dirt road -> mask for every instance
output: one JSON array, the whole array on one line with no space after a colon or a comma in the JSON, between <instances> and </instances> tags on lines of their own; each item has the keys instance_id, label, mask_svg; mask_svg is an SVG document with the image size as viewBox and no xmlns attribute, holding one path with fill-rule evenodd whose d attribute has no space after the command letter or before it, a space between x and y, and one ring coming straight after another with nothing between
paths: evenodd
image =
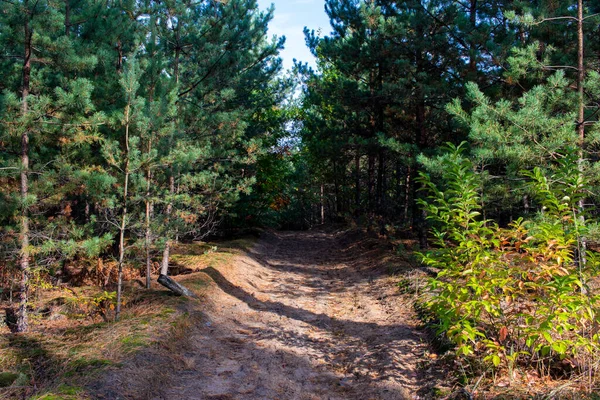
<instances>
[{"instance_id":1,"label":"dirt road","mask_svg":"<svg viewBox=\"0 0 600 400\"><path fill-rule=\"evenodd\" d=\"M246 256L241 256L225 267L203 269L215 281L206 298L207 303L201 325L190 332L192 345L185 356L186 370L170 378L158 399L408 399L418 398L417 391L423 384L418 377L417 364L427 350L425 338L415 327L416 323L409 301L399 293L388 273L389 266L373 261L382 256L375 247L357 237L348 238L341 233L322 232L267 233Z\"/></svg>"}]
</instances>

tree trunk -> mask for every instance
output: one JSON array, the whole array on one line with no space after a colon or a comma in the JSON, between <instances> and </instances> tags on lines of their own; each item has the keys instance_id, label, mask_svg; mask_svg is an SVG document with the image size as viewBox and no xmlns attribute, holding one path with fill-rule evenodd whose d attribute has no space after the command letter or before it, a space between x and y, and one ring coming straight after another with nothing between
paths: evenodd
<instances>
[{"instance_id":1,"label":"tree trunk","mask_svg":"<svg viewBox=\"0 0 600 400\"><path fill-rule=\"evenodd\" d=\"M161 269L160 274L167 276L168 274L169 262L171 245L171 241L167 240L165 247L163 251L163 255L161 265ZM171 196L175 196L175 180L173 171L172 170L169 179L170 192ZM172 213L173 205L171 200L167 206L166 213L167 220L169 220Z\"/></svg>"},{"instance_id":2,"label":"tree trunk","mask_svg":"<svg viewBox=\"0 0 600 400\"><path fill-rule=\"evenodd\" d=\"M64 21L65 31L65 35L68 37L70 34L70 0L65 0L65 16Z\"/></svg>"},{"instance_id":3,"label":"tree trunk","mask_svg":"<svg viewBox=\"0 0 600 400\"><path fill-rule=\"evenodd\" d=\"M584 57L583 4L583 0L578 0L577 4L578 18L577 16L578 26L578 74L577 79L578 101L578 115L577 130L579 141L579 154L578 165L579 173L583 175L584 171L585 151L585 107L584 86L585 74ZM587 261L587 240L584 236L579 239L578 259L580 268L585 268ZM582 227L585 223L585 199L579 199L579 219Z\"/></svg>"},{"instance_id":4,"label":"tree trunk","mask_svg":"<svg viewBox=\"0 0 600 400\"><path fill-rule=\"evenodd\" d=\"M129 147L129 129L130 105L127 103L125 110L125 158L123 196L123 204L120 228L119 233L119 251L118 266L117 301L115 315L115 320L119 321L121 312L123 277L123 270L125 251L125 241L124 239L126 227L127 213L128 189L130 172Z\"/></svg>"},{"instance_id":5,"label":"tree trunk","mask_svg":"<svg viewBox=\"0 0 600 400\"><path fill-rule=\"evenodd\" d=\"M380 149L378 155L378 167L377 184L376 191L377 209L379 216L384 214L383 210L384 198L385 174L385 151L382 149Z\"/></svg>"},{"instance_id":6,"label":"tree trunk","mask_svg":"<svg viewBox=\"0 0 600 400\"><path fill-rule=\"evenodd\" d=\"M360 176L360 149L357 145L355 157L355 201L356 215L358 215L360 208L361 203Z\"/></svg>"},{"instance_id":7,"label":"tree trunk","mask_svg":"<svg viewBox=\"0 0 600 400\"><path fill-rule=\"evenodd\" d=\"M394 210L399 210L402 203L402 169L402 165L400 160L396 160L395 173L395 180L394 197L396 206Z\"/></svg>"},{"instance_id":8,"label":"tree trunk","mask_svg":"<svg viewBox=\"0 0 600 400\"><path fill-rule=\"evenodd\" d=\"M174 67L174 71L175 81L178 86L179 82L179 60L181 48L180 43L180 26L178 21L176 29L176 43L175 52Z\"/></svg>"},{"instance_id":9,"label":"tree trunk","mask_svg":"<svg viewBox=\"0 0 600 400\"><path fill-rule=\"evenodd\" d=\"M181 48L180 45L180 27L178 22L175 30L176 34L176 41L174 63L174 75L176 84L179 84L179 61ZM170 256L171 242L168 237L163 252L160 274L166 276L168 275L169 262ZM175 196L175 172L173 166L171 166L169 181L169 188L171 196ZM167 206L166 213L167 221L169 221L172 213L173 205L171 199ZM167 237L169 234L167 231Z\"/></svg>"},{"instance_id":10,"label":"tree trunk","mask_svg":"<svg viewBox=\"0 0 600 400\"><path fill-rule=\"evenodd\" d=\"M324 225L325 223L325 210L324 191L324 185L323 182L320 186L320 209L321 225Z\"/></svg>"},{"instance_id":11,"label":"tree trunk","mask_svg":"<svg viewBox=\"0 0 600 400\"><path fill-rule=\"evenodd\" d=\"M404 222L405 224L409 222L409 213L411 196L411 189L412 183L411 178L412 178L411 174L412 170L410 163L407 168L407 171L405 179L405 186L404 184L405 189L404 198L405 196L404 203Z\"/></svg>"},{"instance_id":12,"label":"tree trunk","mask_svg":"<svg viewBox=\"0 0 600 400\"><path fill-rule=\"evenodd\" d=\"M117 73L121 73L123 64L123 53L122 44L120 40L119 40L116 45L117 55L116 65L116 69Z\"/></svg>"},{"instance_id":13,"label":"tree trunk","mask_svg":"<svg viewBox=\"0 0 600 400\"><path fill-rule=\"evenodd\" d=\"M339 185L340 187L339 180L339 176L338 174L339 170L338 163L334 160L333 166L334 170L334 183L335 205L335 213L336 217L340 215L342 212L343 205L342 200L340 194Z\"/></svg>"},{"instance_id":14,"label":"tree trunk","mask_svg":"<svg viewBox=\"0 0 600 400\"><path fill-rule=\"evenodd\" d=\"M145 241L146 263L146 288L150 290L151 286L152 260L151 257L151 234L152 236L151 227L151 209L152 207L150 197L150 191L152 174L149 169L147 172L147 181L145 205Z\"/></svg>"},{"instance_id":15,"label":"tree trunk","mask_svg":"<svg viewBox=\"0 0 600 400\"><path fill-rule=\"evenodd\" d=\"M20 185L21 209L20 240L21 250L20 255L19 266L21 271L20 294L20 301L16 329L17 332L26 332L28 329L28 315L27 308L29 289L30 261L30 251L29 246L30 242L29 221L27 199L29 192L29 134L28 127L25 125L21 137L21 162ZM31 65L32 41L32 32L29 25L29 15L26 15L24 25L25 44L24 53L24 62L22 70L23 87L22 88L22 112L24 117L28 114L28 97L30 89ZM23 4L25 10L28 12L28 0L25 0Z\"/></svg>"},{"instance_id":16,"label":"tree trunk","mask_svg":"<svg viewBox=\"0 0 600 400\"><path fill-rule=\"evenodd\" d=\"M418 87L416 93L416 116L416 133L415 142L420 152L426 147L427 143L426 110L425 98L423 88ZM428 247L427 234L427 226L426 211L419 206L416 200L419 196L420 183L416 180L413 184L413 216L414 226L416 226L421 249L425 249ZM422 70L423 57L419 50L416 57L417 73ZM413 159L414 177L418 176L418 165L415 156Z\"/></svg>"},{"instance_id":17,"label":"tree trunk","mask_svg":"<svg viewBox=\"0 0 600 400\"><path fill-rule=\"evenodd\" d=\"M475 44L471 41L469 52L470 50L469 59L469 72L471 76L470 79L475 80L476 78L477 67L476 66L477 62L476 57L476 48ZM475 31L477 20L477 0L470 0L469 15L471 27L472 30Z\"/></svg>"},{"instance_id":18,"label":"tree trunk","mask_svg":"<svg viewBox=\"0 0 600 400\"><path fill-rule=\"evenodd\" d=\"M151 289L152 260L151 256L152 244L152 228L151 223L153 203L150 197L151 193L152 169L150 165L146 168L146 181L145 216L145 241L146 263L146 289ZM152 57L154 58L156 54L155 50L156 38L156 16L152 15L150 19L151 35L151 44L152 42L151 53ZM155 77L156 71L152 70L148 99L150 104L152 105L154 101L154 93L156 85ZM151 128L147 146L147 153L149 157L152 151L154 130Z\"/></svg>"},{"instance_id":19,"label":"tree trunk","mask_svg":"<svg viewBox=\"0 0 600 400\"><path fill-rule=\"evenodd\" d=\"M170 251L171 244L170 241L167 241L163 250L163 254L162 258L161 265L160 275L164 275L167 276L168 274L169 265Z\"/></svg>"},{"instance_id":20,"label":"tree trunk","mask_svg":"<svg viewBox=\"0 0 600 400\"><path fill-rule=\"evenodd\" d=\"M374 98L375 115L374 138L378 135L384 133L384 107L378 99L380 97L383 90L383 63L378 63L376 85L377 92ZM376 189L375 204L375 209L379 215L383 215L384 180L385 178L385 149L380 145L378 145L378 151L377 155L378 161Z\"/></svg>"},{"instance_id":21,"label":"tree trunk","mask_svg":"<svg viewBox=\"0 0 600 400\"><path fill-rule=\"evenodd\" d=\"M374 180L375 158L372 150L369 150L368 157L368 199L367 204L370 212L374 210L373 194Z\"/></svg>"}]
</instances>

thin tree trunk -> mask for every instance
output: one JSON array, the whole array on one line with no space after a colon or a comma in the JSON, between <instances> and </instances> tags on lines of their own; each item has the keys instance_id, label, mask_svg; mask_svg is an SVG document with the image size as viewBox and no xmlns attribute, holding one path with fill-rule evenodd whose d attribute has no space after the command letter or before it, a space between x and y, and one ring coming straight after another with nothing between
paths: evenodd
<instances>
[{"instance_id":1,"label":"thin tree trunk","mask_svg":"<svg viewBox=\"0 0 600 400\"><path fill-rule=\"evenodd\" d=\"M65 0L65 16L64 21L65 31L65 35L68 36L70 35L70 0Z\"/></svg>"},{"instance_id":2,"label":"thin tree trunk","mask_svg":"<svg viewBox=\"0 0 600 400\"><path fill-rule=\"evenodd\" d=\"M377 183L376 192L377 210L379 215L383 215L384 192L385 180L385 153L383 149L380 149L378 155L378 162Z\"/></svg>"},{"instance_id":3,"label":"thin tree trunk","mask_svg":"<svg viewBox=\"0 0 600 400\"><path fill-rule=\"evenodd\" d=\"M179 60L181 48L180 45L180 27L178 22L176 30L176 43L175 52L174 67L174 71L175 81L177 85L179 82Z\"/></svg>"},{"instance_id":4,"label":"thin tree trunk","mask_svg":"<svg viewBox=\"0 0 600 400\"><path fill-rule=\"evenodd\" d=\"M116 45L117 54L116 69L117 73L121 73L123 64L123 53L122 44L120 40L119 40Z\"/></svg>"},{"instance_id":5,"label":"thin tree trunk","mask_svg":"<svg viewBox=\"0 0 600 400\"><path fill-rule=\"evenodd\" d=\"M428 248L427 233L427 221L425 209L419 206L416 200L419 196L419 190L421 186L417 180L413 184L413 216L414 226L416 226L421 249ZM416 123L417 121L416 144L421 151L426 145L427 141L426 114L426 106L423 91L420 87L417 92ZM413 161L414 175L418 177L418 166L415 158ZM422 60L422 56L418 52L417 65L419 66Z\"/></svg>"},{"instance_id":6,"label":"thin tree trunk","mask_svg":"<svg viewBox=\"0 0 600 400\"><path fill-rule=\"evenodd\" d=\"M404 209L404 223L408 223L409 221L410 198L412 181L411 182L412 177L411 175L412 169L410 163L407 168L407 173L405 178Z\"/></svg>"},{"instance_id":7,"label":"thin tree trunk","mask_svg":"<svg viewBox=\"0 0 600 400\"><path fill-rule=\"evenodd\" d=\"M146 171L146 181L145 216L145 241L146 263L146 288L151 289L152 260L151 258L152 240L152 229L151 222L153 203L150 197L151 193L152 169L149 164ZM150 20L151 32L152 56L155 56L156 32L156 16L153 15ZM155 77L156 72L152 69L151 74L151 80L149 94L149 104L152 105L154 101L154 93L156 84ZM147 145L147 154L150 155L152 151L153 139L153 129L151 129Z\"/></svg>"},{"instance_id":8,"label":"thin tree trunk","mask_svg":"<svg viewBox=\"0 0 600 400\"><path fill-rule=\"evenodd\" d=\"M469 52L470 50L469 59L469 71L471 75L471 79L476 79L477 66L476 68L477 63L476 56L476 49L474 43L471 42ZM469 14L471 29L475 30L476 26L477 18L476 13L477 15L477 0L470 0Z\"/></svg>"},{"instance_id":9,"label":"thin tree trunk","mask_svg":"<svg viewBox=\"0 0 600 400\"><path fill-rule=\"evenodd\" d=\"M176 30L176 42L174 62L174 75L176 84L179 84L179 61L181 48L180 47L180 27L178 22ZM162 257L160 275L168 276L169 261L170 257L171 241L167 238ZM170 195L175 196L175 186L174 169L172 165L170 171L169 181ZM167 221L169 221L172 213L173 205L171 199L167 206L166 213ZM167 231L167 236L170 234Z\"/></svg>"},{"instance_id":10,"label":"thin tree trunk","mask_svg":"<svg viewBox=\"0 0 600 400\"><path fill-rule=\"evenodd\" d=\"M88 223L90 222L90 214L91 210L90 209L90 205L88 201L86 200L84 212L85 218L85 222Z\"/></svg>"},{"instance_id":11,"label":"thin tree trunk","mask_svg":"<svg viewBox=\"0 0 600 400\"><path fill-rule=\"evenodd\" d=\"M320 210L321 224L324 225L325 223L325 211L324 192L324 185L323 182L320 186Z\"/></svg>"},{"instance_id":12,"label":"thin tree trunk","mask_svg":"<svg viewBox=\"0 0 600 400\"><path fill-rule=\"evenodd\" d=\"M394 190L395 196L394 196L396 207L394 207L395 211L397 209L399 210L402 203L402 165L400 160L396 160L394 175L395 177L395 186Z\"/></svg>"},{"instance_id":13,"label":"thin tree trunk","mask_svg":"<svg viewBox=\"0 0 600 400\"><path fill-rule=\"evenodd\" d=\"M367 204L368 204L369 211L373 211L374 207L373 206L373 198L374 176L375 162L374 155L371 150L369 150L368 157L368 200Z\"/></svg>"},{"instance_id":14,"label":"thin tree trunk","mask_svg":"<svg viewBox=\"0 0 600 400\"><path fill-rule=\"evenodd\" d=\"M355 157L355 205L356 210L355 212L357 216L360 210L361 200L360 177L360 149L357 145Z\"/></svg>"},{"instance_id":15,"label":"thin tree trunk","mask_svg":"<svg viewBox=\"0 0 600 400\"><path fill-rule=\"evenodd\" d=\"M579 139L580 155L580 161L583 162L584 155L585 125L585 120L584 83L585 77L584 54L583 9L583 0L578 0L578 75L577 84L579 105L578 114L578 125L577 127Z\"/></svg>"},{"instance_id":16,"label":"thin tree trunk","mask_svg":"<svg viewBox=\"0 0 600 400\"><path fill-rule=\"evenodd\" d=\"M334 182L335 204L335 215L338 216L342 213L343 204L341 199L339 187L338 164L334 161Z\"/></svg>"},{"instance_id":17,"label":"thin tree trunk","mask_svg":"<svg viewBox=\"0 0 600 400\"><path fill-rule=\"evenodd\" d=\"M130 168L129 151L130 153L129 144L129 131L130 105L128 104L125 109L125 158L123 196L123 205L119 236L119 248L118 271L117 302L116 306L115 319L117 321L119 320L121 312L122 296L123 270L125 251L125 241L124 239L126 227L127 213L128 189L129 183Z\"/></svg>"},{"instance_id":18,"label":"thin tree trunk","mask_svg":"<svg viewBox=\"0 0 600 400\"><path fill-rule=\"evenodd\" d=\"M379 97L383 90L383 63L379 63L377 69L376 86L377 92L374 98L375 117L374 136L375 137L380 134L384 134L384 107L377 98ZM384 194L385 164L385 149L380 145L378 145L378 149L377 156L378 160L375 204L375 208L378 214L382 215L383 198Z\"/></svg>"},{"instance_id":19,"label":"thin tree trunk","mask_svg":"<svg viewBox=\"0 0 600 400\"><path fill-rule=\"evenodd\" d=\"M171 241L167 240L165 247L163 251L163 255L161 265L161 270L160 274L163 275L168 276L169 260L170 257ZM169 180L170 192L171 196L175 196L175 179L172 170ZM173 205L171 200L167 205L166 214L167 220L171 220L170 219L172 213Z\"/></svg>"},{"instance_id":20,"label":"thin tree trunk","mask_svg":"<svg viewBox=\"0 0 600 400\"><path fill-rule=\"evenodd\" d=\"M151 287L152 259L151 258L151 212L152 206L150 198L150 192L152 175L150 169L148 169L147 174L147 181L145 205L145 223L146 227L145 232L145 240L146 262L146 288L150 289Z\"/></svg>"},{"instance_id":21,"label":"thin tree trunk","mask_svg":"<svg viewBox=\"0 0 600 400\"><path fill-rule=\"evenodd\" d=\"M577 130L579 141L579 152L578 167L580 175L584 173L584 165L585 155L584 151L585 145L585 109L584 86L585 75L584 56L583 5L583 0L578 0L577 4L578 10L578 74L577 79L578 101L578 117ZM581 237L579 241L579 268L585 268L587 261L587 238ZM581 226L585 225L585 199L579 199L579 217Z\"/></svg>"},{"instance_id":22,"label":"thin tree trunk","mask_svg":"<svg viewBox=\"0 0 600 400\"><path fill-rule=\"evenodd\" d=\"M16 328L17 332L26 332L28 329L28 316L27 307L29 291L30 259L30 251L29 246L30 242L29 219L27 201L29 190L28 174L30 165L29 160L29 134L28 127L24 127L21 137L21 166L20 181L21 213L20 240L21 248L19 266L21 271L20 294L20 302ZM22 71L23 86L22 91L22 108L23 118L28 114L28 97L30 89L32 38L32 32L29 25L29 15L25 16L24 29L25 40L24 57L25 55ZM28 1L25 0L23 4L25 10L28 10Z\"/></svg>"},{"instance_id":23,"label":"thin tree trunk","mask_svg":"<svg viewBox=\"0 0 600 400\"><path fill-rule=\"evenodd\" d=\"M334 216L337 216L340 211L340 205L338 181L338 167L336 159L332 159L333 175L333 200L332 204L331 211Z\"/></svg>"},{"instance_id":24,"label":"thin tree trunk","mask_svg":"<svg viewBox=\"0 0 600 400\"><path fill-rule=\"evenodd\" d=\"M160 276L161 275L168 276L168 272L170 253L170 245L171 247L170 241L167 241L164 248L163 253L161 264Z\"/></svg>"}]
</instances>

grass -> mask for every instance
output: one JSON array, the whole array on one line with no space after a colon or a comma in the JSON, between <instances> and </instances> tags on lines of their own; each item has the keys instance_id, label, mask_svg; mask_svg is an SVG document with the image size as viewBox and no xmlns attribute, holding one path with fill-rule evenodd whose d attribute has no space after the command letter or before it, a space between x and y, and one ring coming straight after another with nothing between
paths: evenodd
<instances>
[{"instance_id":1,"label":"grass","mask_svg":"<svg viewBox=\"0 0 600 400\"><path fill-rule=\"evenodd\" d=\"M121 339L122 349L124 353L135 351L139 348L144 347L148 345L147 339L144 335L140 334L133 334Z\"/></svg>"},{"instance_id":2,"label":"grass","mask_svg":"<svg viewBox=\"0 0 600 400\"><path fill-rule=\"evenodd\" d=\"M216 267L232 260L235 255L241 254L252 247L257 240L254 238L241 238L237 239L218 243L210 243L198 242L190 244L180 244L173 250L172 261L177 264L184 266L188 271L197 271L209 267Z\"/></svg>"},{"instance_id":3,"label":"grass","mask_svg":"<svg viewBox=\"0 0 600 400\"><path fill-rule=\"evenodd\" d=\"M17 335L11 334L4 328L0 328L0 398L26 398L38 400L85 400L91 398L87 386L106 372L113 369L119 369L137 354L149 350L165 354L167 359L186 348L192 327L199 322L200 315L197 311L204 292L209 287L210 277L198 271L208 267L217 267L231 261L234 256L253 244L255 240L240 239L218 244L195 243L178 246L172 260L189 270L189 274L175 278L199 295L199 300L177 297L158 284L154 284L151 290L145 290L133 282L128 282L124 290L126 303L119 323L105 322L97 314L91 311L86 300L102 294L102 288L90 286L79 288L41 290L42 295L31 305L34 310L46 310L32 314L32 325L30 333ZM60 318L50 319L48 309L58 310ZM107 308L106 313L111 321L114 312Z\"/></svg>"},{"instance_id":4,"label":"grass","mask_svg":"<svg viewBox=\"0 0 600 400\"><path fill-rule=\"evenodd\" d=\"M125 310L122 319L119 323L97 323L72 319L62 321L62 326L45 326L43 320L38 321L30 333L21 335L5 335L0 342L0 352L2 360L2 368L11 371L17 371L26 375L26 386L36 386L40 389L37 398L43 399L62 398L87 398L76 393L66 394L64 390L57 392L55 387L83 387L109 367L120 367L128 357L144 348L168 339L168 328L181 312L175 311L182 300L157 291L144 292L140 291L129 291L129 297L133 300ZM20 397L22 390L17 389L11 395Z\"/></svg>"}]
</instances>

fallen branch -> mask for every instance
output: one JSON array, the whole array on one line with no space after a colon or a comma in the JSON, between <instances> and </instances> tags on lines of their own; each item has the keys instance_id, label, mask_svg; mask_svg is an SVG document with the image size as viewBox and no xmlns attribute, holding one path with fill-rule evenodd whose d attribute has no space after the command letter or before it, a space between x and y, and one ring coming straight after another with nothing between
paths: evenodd
<instances>
[{"instance_id":1,"label":"fallen branch","mask_svg":"<svg viewBox=\"0 0 600 400\"><path fill-rule=\"evenodd\" d=\"M161 274L158 279L158 283L159 283L170 290L176 294L180 296L184 296L188 297L197 298L197 295L193 292L174 280L168 276Z\"/></svg>"}]
</instances>

